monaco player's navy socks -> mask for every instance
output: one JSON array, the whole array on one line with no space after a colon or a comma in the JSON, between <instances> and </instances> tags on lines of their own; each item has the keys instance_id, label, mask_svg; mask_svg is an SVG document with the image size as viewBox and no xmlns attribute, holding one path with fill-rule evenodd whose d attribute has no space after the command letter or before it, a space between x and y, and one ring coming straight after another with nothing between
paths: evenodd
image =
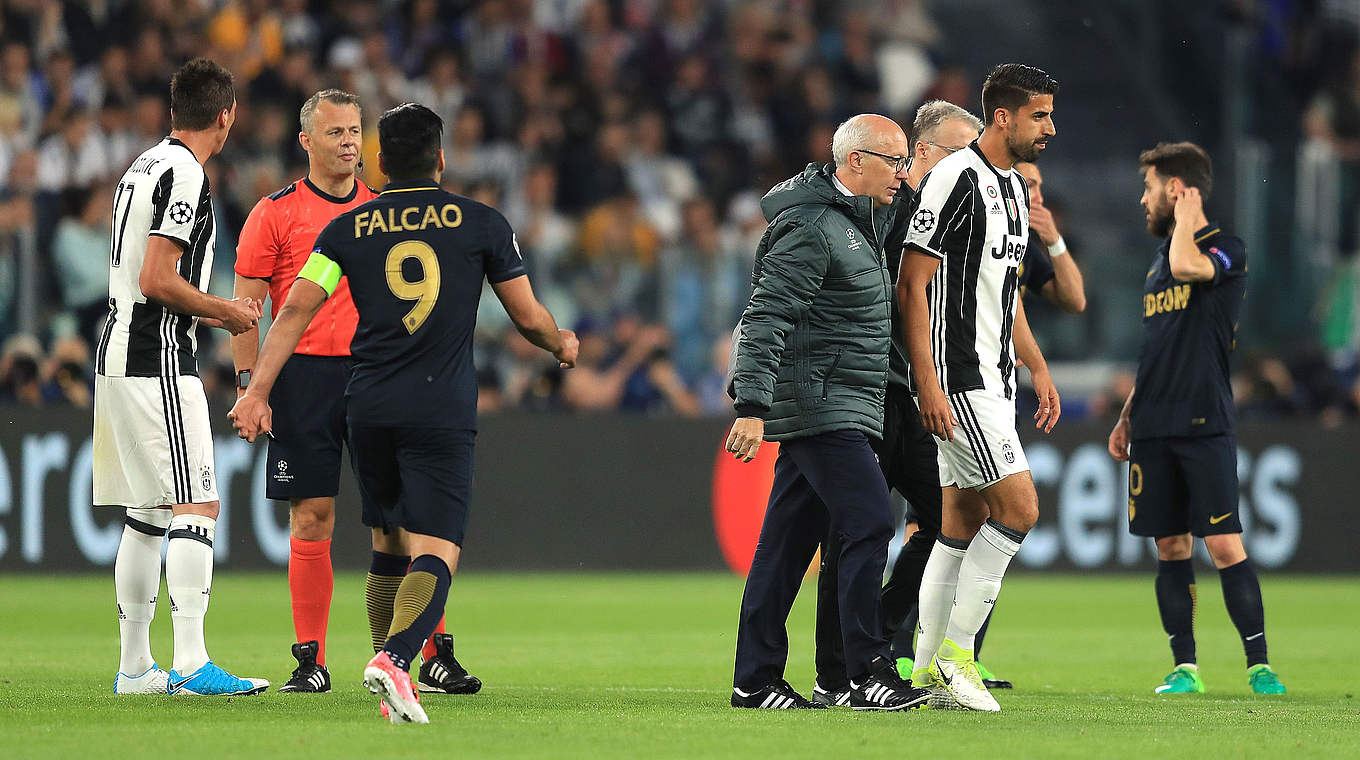
<instances>
[{"instance_id":1,"label":"monaco player's navy socks","mask_svg":"<svg viewBox=\"0 0 1360 760\"><path fill-rule=\"evenodd\" d=\"M1159 560L1155 585L1157 602L1165 631L1168 635L1175 665L1196 663L1196 648L1193 629L1197 602L1197 592L1193 567L1190 559L1178 560Z\"/></svg>"},{"instance_id":2,"label":"monaco player's navy socks","mask_svg":"<svg viewBox=\"0 0 1360 760\"><path fill-rule=\"evenodd\" d=\"M442 559L429 554L416 557L398 590L394 605L393 620L389 636L383 647L398 667L407 670L442 616L451 578L449 567Z\"/></svg>"},{"instance_id":3,"label":"monaco player's navy socks","mask_svg":"<svg viewBox=\"0 0 1360 760\"><path fill-rule=\"evenodd\" d=\"M1268 662L1264 620L1263 602L1258 577L1249 558L1236 564L1219 570L1223 595L1228 612L1242 639L1248 667Z\"/></svg>"},{"instance_id":4,"label":"monaco player's navy socks","mask_svg":"<svg viewBox=\"0 0 1360 760\"><path fill-rule=\"evenodd\" d=\"M389 634L393 617L393 607L398 590L406 574L411 558L406 555L395 555L373 550L370 569L366 579L365 596L367 617L369 621L372 644L375 653L381 650Z\"/></svg>"}]
</instances>

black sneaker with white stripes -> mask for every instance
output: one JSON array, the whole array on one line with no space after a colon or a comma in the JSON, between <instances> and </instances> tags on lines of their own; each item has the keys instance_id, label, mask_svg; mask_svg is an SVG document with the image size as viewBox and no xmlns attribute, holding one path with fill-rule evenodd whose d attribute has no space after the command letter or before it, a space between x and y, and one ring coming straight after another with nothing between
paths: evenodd
<instances>
[{"instance_id":1,"label":"black sneaker with white stripes","mask_svg":"<svg viewBox=\"0 0 1360 760\"><path fill-rule=\"evenodd\" d=\"M827 705L807 700L797 693L787 681L782 680L749 694L734 687L730 705L737 708L764 709L827 709Z\"/></svg>"},{"instance_id":2,"label":"black sneaker with white stripes","mask_svg":"<svg viewBox=\"0 0 1360 760\"><path fill-rule=\"evenodd\" d=\"M830 707L842 707L849 706L850 690L847 686L828 689L823 687L820 682L815 682L811 701Z\"/></svg>"},{"instance_id":3,"label":"black sneaker with white stripes","mask_svg":"<svg viewBox=\"0 0 1360 760\"><path fill-rule=\"evenodd\" d=\"M331 681L329 673L325 666L319 665L316 660L319 650L319 642L311 641L292 644L292 653L299 665L293 672L288 682L278 689L280 693L327 693L331 691Z\"/></svg>"},{"instance_id":4,"label":"black sneaker with white stripes","mask_svg":"<svg viewBox=\"0 0 1360 760\"><path fill-rule=\"evenodd\" d=\"M476 694L482 687L482 682L474 676L470 675L454 656L452 635L445 633L435 633L432 638L436 651L435 657L422 663L419 673L417 686L420 692L456 694Z\"/></svg>"},{"instance_id":5,"label":"black sneaker with white stripes","mask_svg":"<svg viewBox=\"0 0 1360 760\"><path fill-rule=\"evenodd\" d=\"M875 658L871 665L871 675L859 685L852 681L849 704L853 710L864 711L896 711L916 708L925 704L931 695L929 690L914 687L910 681L902 679L893 661L880 656Z\"/></svg>"}]
</instances>

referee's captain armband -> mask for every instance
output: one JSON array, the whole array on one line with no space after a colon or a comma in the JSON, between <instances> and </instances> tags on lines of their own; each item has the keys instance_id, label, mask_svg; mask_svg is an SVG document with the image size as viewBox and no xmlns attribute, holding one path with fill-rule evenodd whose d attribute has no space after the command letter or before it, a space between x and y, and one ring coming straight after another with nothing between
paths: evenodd
<instances>
[{"instance_id":1,"label":"referee's captain armband","mask_svg":"<svg viewBox=\"0 0 1360 760\"><path fill-rule=\"evenodd\" d=\"M298 274L298 278L311 281L321 286L326 292L328 297L333 295L343 273L339 265L321 253L319 248L313 250L305 264Z\"/></svg>"}]
</instances>

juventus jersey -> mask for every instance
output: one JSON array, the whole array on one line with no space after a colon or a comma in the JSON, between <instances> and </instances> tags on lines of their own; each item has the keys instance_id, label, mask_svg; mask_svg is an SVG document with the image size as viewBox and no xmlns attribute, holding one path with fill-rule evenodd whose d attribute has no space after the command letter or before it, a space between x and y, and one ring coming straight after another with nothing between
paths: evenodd
<instances>
[{"instance_id":1,"label":"juventus jersey","mask_svg":"<svg viewBox=\"0 0 1360 760\"><path fill-rule=\"evenodd\" d=\"M1015 393L1015 363L1012 334L1017 305L1018 276L1028 241L1029 206L1026 184L1018 172L998 170L987 161L976 142L940 161L922 181L918 207L910 222L905 246L940 259L940 267L927 289L932 354L940 383L946 394L983 389L1011 400Z\"/></svg>"},{"instance_id":2,"label":"juventus jersey","mask_svg":"<svg viewBox=\"0 0 1360 760\"><path fill-rule=\"evenodd\" d=\"M112 377L158 377L197 374L195 329L198 318L172 311L142 295L139 279L150 235L170 238L184 251L178 263L178 274L201 291L207 291L212 263L215 229L208 177L190 149L179 140L169 136L140 155L122 177L115 190L110 258L109 315L97 348L96 374Z\"/></svg>"}]
</instances>

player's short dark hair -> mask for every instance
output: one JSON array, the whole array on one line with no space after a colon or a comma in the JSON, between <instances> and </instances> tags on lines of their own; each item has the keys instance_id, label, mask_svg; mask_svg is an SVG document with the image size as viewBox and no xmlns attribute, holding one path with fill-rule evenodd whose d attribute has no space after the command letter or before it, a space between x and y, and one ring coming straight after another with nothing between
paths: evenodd
<instances>
[{"instance_id":1,"label":"player's short dark hair","mask_svg":"<svg viewBox=\"0 0 1360 760\"><path fill-rule=\"evenodd\" d=\"M384 171L391 180L406 181L431 177L437 167L443 129L442 119L430 109L422 105L408 102L386 111L378 121L379 142Z\"/></svg>"},{"instance_id":2,"label":"player's short dark hair","mask_svg":"<svg viewBox=\"0 0 1360 760\"><path fill-rule=\"evenodd\" d=\"M171 82L171 113L172 129L194 131L209 129L214 126L220 113L231 108L235 102L232 74L220 65L205 58L196 58L183 65L173 76Z\"/></svg>"},{"instance_id":3,"label":"player's short dark hair","mask_svg":"<svg viewBox=\"0 0 1360 760\"><path fill-rule=\"evenodd\" d=\"M1046 72L1038 68L1016 63L1009 63L996 66L983 82L982 103L985 125L991 125L997 108L1015 111L1027 104L1033 95L1056 95L1059 88L1058 82Z\"/></svg>"},{"instance_id":4,"label":"player's short dark hair","mask_svg":"<svg viewBox=\"0 0 1360 760\"><path fill-rule=\"evenodd\" d=\"M1213 171L1211 158L1203 148L1191 142L1161 142L1151 149L1142 152L1139 157L1140 169L1154 168L1160 176L1167 178L1176 177L1188 186L1197 188L1203 197L1207 199L1213 188Z\"/></svg>"}]
</instances>

